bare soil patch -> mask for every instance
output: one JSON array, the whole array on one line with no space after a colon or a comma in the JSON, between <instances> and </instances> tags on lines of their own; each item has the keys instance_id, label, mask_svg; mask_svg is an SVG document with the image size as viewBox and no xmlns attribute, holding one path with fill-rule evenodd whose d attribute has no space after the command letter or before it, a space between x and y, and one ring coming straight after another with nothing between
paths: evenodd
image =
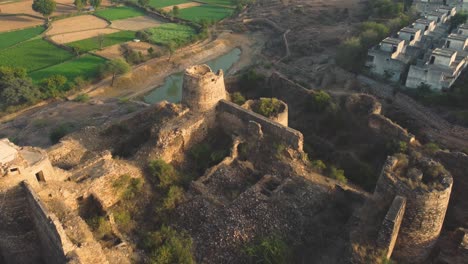
<instances>
[{"instance_id":1,"label":"bare soil patch","mask_svg":"<svg viewBox=\"0 0 468 264\"><path fill-rule=\"evenodd\" d=\"M106 21L95 16L89 15L85 15L81 16L71 17L53 22L52 27L47 33L47 35L54 35L67 33L80 31L84 31L94 29L100 29L105 28L109 25Z\"/></svg>"},{"instance_id":2,"label":"bare soil patch","mask_svg":"<svg viewBox=\"0 0 468 264\"><path fill-rule=\"evenodd\" d=\"M141 30L158 26L158 25L162 24L162 22L147 16L139 16L141 17L136 17L125 19L113 21L111 25L112 28L123 30L129 30L134 31Z\"/></svg>"},{"instance_id":3,"label":"bare soil patch","mask_svg":"<svg viewBox=\"0 0 468 264\"><path fill-rule=\"evenodd\" d=\"M38 16L42 16L42 15L32 10L32 0L27 0L29 1L14 2L0 5L0 9L1 11L0 13L7 14L29 14ZM76 9L72 4L73 1L67 0L60 0L61 2L57 4L57 6L56 10L53 15L55 16L69 13L77 11L76 10Z\"/></svg>"},{"instance_id":4,"label":"bare soil patch","mask_svg":"<svg viewBox=\"0 0 468 264\"><path fill-rule=\"evenodd\" d=\"M100 34L109 34L114 33L120 31L116 29L106 28L102 28L104 29L95 29L84 31L75 32L56 35L52 36L51 39L55 42L60 44L64 44L72 42L90 38L98 36Z\"/></svg>"},{"instance_id":5,"label":"bare soil patch","mask_svg":"<svg viewBox=\"0 0 468 264\"><path fill-rule=\"evenodd\" d=\"M44 24L44 20L43 20L36 18L25 16L7 16L3 17L0 17L0 32L10 31L32 27Z\"/></svg>"},{"instance_id":6,"label":"bare soil patch","mask_svg":"<svg viewBox=\"0 0 468 264\"><path fill-rule=\"evenodd\" d=\"M162 48L159 47L148 43L142 42L126 42L128 43L114 45L95 52L98 55L104 57L108 59L112 59L119 58L123 57L123 50L121 49L121 45L127 45L129 49L134 50L132 51L140 52L144 55L145 55L149 54L147 50L152 46L155 51L156 52Z\"/></svg>"},{"instance_id":7,"label":"bare soil patch","mask_svg":"<svg viewBox=\"0 0 468 264\"><path fill-rule=\"evenodd\" d=\"M172 11L172 10L174 6L178 6L180 8L178 9L183 9L193 7L203 5L200 3L194 2L191 2L187 3L176 5L169 6L162 8L163 11L168 12Z\"/></svg>"}]
</instances>

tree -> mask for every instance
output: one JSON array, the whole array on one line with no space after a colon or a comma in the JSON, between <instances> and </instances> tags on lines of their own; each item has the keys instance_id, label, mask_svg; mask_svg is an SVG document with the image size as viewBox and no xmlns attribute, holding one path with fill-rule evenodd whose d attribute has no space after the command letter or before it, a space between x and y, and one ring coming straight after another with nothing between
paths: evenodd
<instances>
[{"instance_id":1,"label":"tree","mask_svg":"<svg viewBox=\"0 0 468 264\"><path fill-rule=\"evenodd\" d=\"M148 6L149 4L149 0L138 0L139 5L143 6L144 7Z\"/></svg>"},{"instance_id":2,"label":"tree","mask_svg":"<svg viewBox=\"0 0 468 264\"><path fill-rule=\"evenodd\" d=\"M49 97L53 98L58 97L63 90L64 87L67 82L67 78L65 76L59 75L53 75L48 78L44 79L40 82L40 87L43 93Z\"/></svg>"},{"instance_id":3,"label":"tree","mask_svg":"<svg viewBox=\"0 0 468 264\"><path fill-rule=\"evenodd\" d=\"M100 49L104 48L103 47L103 46L105 39L105 35L101 33L102 34L98 34L96 37L96 41L98 42L99 48Z\"/></svg>"},{"instance_id":4,"label":"tree","mask_svg":"<svg viewBox=\"0 0 468 264\"><path fill-rule=\"evenodd\" d=\"M336 63L341 67L349 71L354 72L359 72L364 65L364 52L367 52L366 48L362 46L360 38L354 37L347 40L339 46L337 53L336 59Z\"/></svg>"},{"instance_id":5,"label":"tree","mask_svg":"<svg viewBox=\"0 0 468 264\"><path fill-rule=\"evenodd\" d=\"M104 66L102 73L105 74L110 74L112 75L112 79L111 86L113 86L116 76L119 75L124 74L130 71L131 68L129 64L124 60L120 58L118 58L107 62Z\"/></svg>"},{"instance_id":6,"label":"tree","mask_svg":"<svg viewBox=\"0 0 468 264\"><path fill-rule=\"evenodd\" d=\"M32 5L32 9L37 12L41 13L44 17L48 19L50 15L54 12L56 8L56 4L54 0L34 0L33 4Z\"/></svg>"},{"instance_id":7,"label":"tree","mask_svg":"<svg viewBox=\"0 0 468 264\"><path fill-rule=\"evenodd\" d=\"M15 68L11 67L1 66L0 69L0 104L3 104L3 107L22 104L32 102L41 97L41 94L38 88L32 84L31 78L28 78L26 70L23 68Z\"/></svg>"},{"instance_id":8,"label":"tree","mask_svg":"<svg viewBox=\"0 0 468 264\"><path fill-rule=\"evenodd\" d=\"M103 0L90 0L90 1L91 6L95 7L93 8L96 9L101 5L102 1Z\"/></svg>"},{"instance_id":9,"label":"tree","mask_svg":"<svg viewBox=\"0 0 468 264\"><path fill-rule=\"evenodd\" d=\"M83 7L84 9L85 4L83 0L75 0L74 3L74 4L78 10L78 11L82 11Z\"/></svg>"},{"instance_id":10,"label":"tree","mask_svg":"<svg viewBox=\"0 0 468 264\"><path fill-rule=\"evenodd\" d=\"M176 4L174 7L173 5L172 12L173 16L178 16L180 12L180 10L178 6Z\"/></svg>"},{"instance_id":11,"label":"tree","mask_svg":"<svg viewBox=\"0 0 468 264\"><path fill-rule=\"evenodd\" d=\"M450 23L450 32L454 29L455 29L460 25L466 22L468 18L468 13L462 12L460 12L451 18Z\"/></svg>"}]
</instances>

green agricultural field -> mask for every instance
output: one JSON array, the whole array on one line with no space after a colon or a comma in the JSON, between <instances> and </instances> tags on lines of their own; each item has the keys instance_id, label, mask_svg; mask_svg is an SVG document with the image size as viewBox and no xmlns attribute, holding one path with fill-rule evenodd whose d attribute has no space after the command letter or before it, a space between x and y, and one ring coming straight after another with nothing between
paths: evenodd
<instances>
[{"instance_id":1,"label":"green agricultural field","mask_svg":"<svg viewBox=\"0 0 468 264\"><path fill-rule=\"evenodd\" d=\"M201 0L199 1L205 3L215 5L229 6L233 7L236 5L230 0Z\"/></svg>"},{"instance_id":2,"label":"green agricultural field","mask_svg":"<svg viewBox=\"0 0 468 264\"><path fill-rule=\"evenodd\" d=\"M70 52L57 47L50 43L42 39L33 40L24 42L12 47L4 49L0 51L0 66L24 67L29 72L36 70L60 63L69 59L73 56Z\"/></svg>"},{"instance_id":3,"label":"green agricultural field","mask_svg":"<svg viewBox=\"0 0 468 264\"><path fill-rule=\"evenodd\" d=\"M33 72L29 74L34 82L38 82L44 79L56 74L65 76L69 82L73 81L76 77L80 76L86 80L90 80L94 79L98 77L98 71L100 66L105 63L106 59L92 55L87 54L78 58L70 60L66 62Z\"/></svg>"},{"instance_id":4,"label":"green agricultural field","mask_svg":"<svg viewBox=\"0 0 468 264\"><path fill-rule=\"evenodd\" d=\"M115 33L109 34L104 36L103 47L111 46L113 45L122 43L133 40L135 37L135 32L131 31L121 31ZM71 47L75 47L79 48L83 52L87 52L92 50L96 50L100 48L99 43L97 37L92 37L94 38L90 38L70 43L66 44Z\"/></svg>"},{"instance_id":5,"label":"green agricultural field","mask_svg":"<svg viewBox=\"0 0 468 264\"><path fill-rule=\"evenodd\" d=\"M195 22L199 22L203 20L210 21L210 22L214 21L218 21L223 19L231 15L235 10L228 8L219 6L207 5L200 5L202 6L190 7L192 8L181 9L178 17Z\"/></svg>"},{"instance_id":6,"label":"green agricultural field","mask_svg":"<svg viewBox=\"0 0 468 264\"><path fill-rule=\"evenodd\" d=\"M150 0L149 5L150 6L156 8L161 8L169 6L177 5L190 2L191 1L183 0Z\"/></svg>"},{"instance_id":7,"label":"green agricultural field","mask_svg":"<svg viewBox=\"0 0 468 264\"><path fill-rule=\"evenodd\" d=\"M114 7L102 10L96 11L94 14L98 16L106 19L111 21L141 16L145 15L145 13L143 10L133 7L125 6L122 6L118 7Z\"/></svg>"},{"instance_id":8,"label":"green agricultural field","mask_svg":"<svg viewBox=\"0 0 468 264\"><path fill-rule=\"evenodd\" d=\"M195 29L187 25L176 24L172 23L168 23L166 24L162 24L161 26L145 30L151 35L150 39L153 43L157 44L164 45L172 41L178 46L181 46L191 41L192 37L197 34L196 33Z\"/></svg>"},{"instance_id":9,"label":"green agricultural field","mask_svg":"<svg viewBox=\"0 0 468 264\"><path fill-rule=\"evenodd\" d=\"M0 33L0 50L2 50L9 47L19 43L30 39L41 34L44 30L44 29L41 25L40 27L36 27L20 30L9 32L4 33Z\"/></svg>"}]
</instances>

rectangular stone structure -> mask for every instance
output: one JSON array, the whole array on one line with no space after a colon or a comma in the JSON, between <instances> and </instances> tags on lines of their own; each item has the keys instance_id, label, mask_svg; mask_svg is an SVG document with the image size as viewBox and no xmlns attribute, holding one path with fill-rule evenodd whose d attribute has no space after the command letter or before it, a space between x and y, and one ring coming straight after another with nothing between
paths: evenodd
<instances>
[{"instance_id":1,"label":"rectangular stone structure","mask_svg":"<svg viewBox=\"0 0 468 264\"><path fill-rule=\"evenodd\" d=\"M393 201L382 223L381 229L378 234L377 245L379 249L383 249L386 253L387 259L390 259L394 249L402 221L406 206L406 198L401 196L396 196Z\"/></svg>"}]
</instances>

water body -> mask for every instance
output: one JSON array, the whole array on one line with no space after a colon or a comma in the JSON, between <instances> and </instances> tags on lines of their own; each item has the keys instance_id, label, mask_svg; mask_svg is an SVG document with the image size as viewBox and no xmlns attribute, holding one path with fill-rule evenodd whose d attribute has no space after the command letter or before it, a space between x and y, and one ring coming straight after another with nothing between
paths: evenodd
<instances>
[{"instance_id":1,"label":"water body","mask_svg":"<svg viewBox=\"0 0 468 264\"><path fill-rule=\"evenodd\" d=\"M172 103L179 103L181 100L182 92L183 76L183 72L179 72L171 75L166 78L163 85L156 88L143 97L144 102L151 104L157 103L165 100ZM230 52L215 59L207 62L205 64L209 65L212 70L216 72L221 69L226 72L239 60L241 52L240 48L237 48L230 51Z\"/></svg>"}]
</instances>

